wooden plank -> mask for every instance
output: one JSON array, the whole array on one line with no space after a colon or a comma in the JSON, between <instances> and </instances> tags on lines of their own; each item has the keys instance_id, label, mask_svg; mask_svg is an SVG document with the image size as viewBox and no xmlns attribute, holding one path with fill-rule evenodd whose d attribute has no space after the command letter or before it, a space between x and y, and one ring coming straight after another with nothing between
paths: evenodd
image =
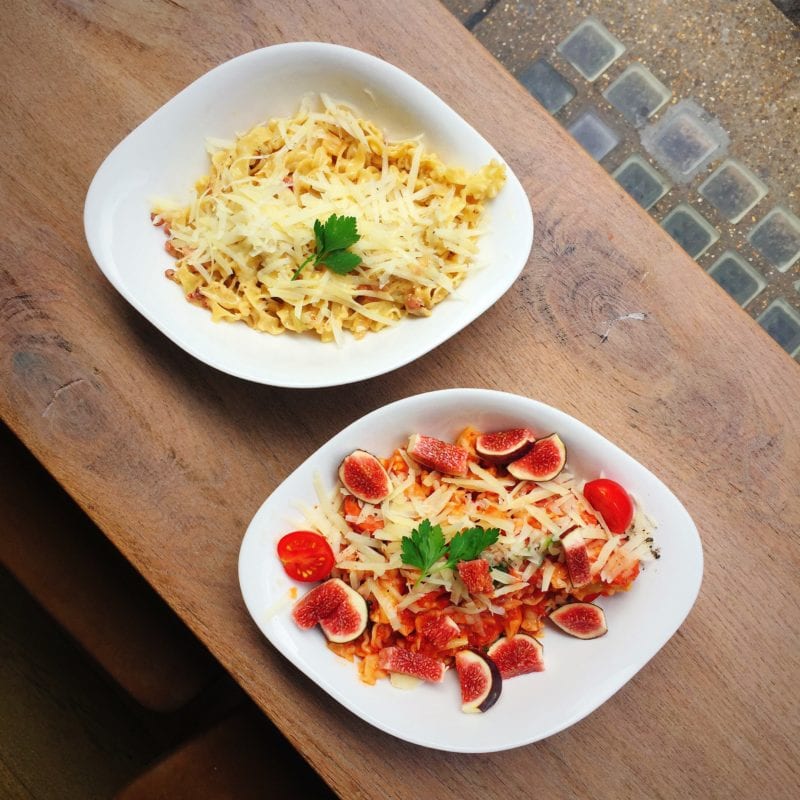
<instances>
[{"instance_id":1,"label":"wooden plank","mask_svg":"<svg viewBox=\"0 0 800 800\"><path fill-rule=\"evenodd\" d=\"M203 641L338 793L349 798L416 796L420 786L437 798L525 796L532 790L554 797L755 796L767 769L779 792L797 778L796 710L790 676L798 667L797 595L777 588L795 585L789 534L800 522L795 491L800 464L797 405L800 375L782 351L698 269L468 34L437 3L377 1L368 5L350 3L202 3L188 11L179 4L28 4L2 10L4 104L0 110L4 150L0 204L3 219L0 356L0 408L8 423ZM695 612L662 652L605 706L575 727L536 745L490 756L448 755L404 744L366 726L287 665L260 636L244 611L236 580L236 552L246 524L264 497L314 448L356 417L386 402L421 391L458 385L495 387L536 397L577 416L616 442L661 476L686 504L701 530L708 567ZM337 41L384 57L426 83L495 144L525 184L535 211L536 233L533 255L516 286L475 324L417 363L357 387L301 392L251 385L206 368L169 343L120 299L95 267L82 237L83 195L98 164L120 138L185 84L222 60L255 47L290 40Z\"/></svg>"}]
</instances>

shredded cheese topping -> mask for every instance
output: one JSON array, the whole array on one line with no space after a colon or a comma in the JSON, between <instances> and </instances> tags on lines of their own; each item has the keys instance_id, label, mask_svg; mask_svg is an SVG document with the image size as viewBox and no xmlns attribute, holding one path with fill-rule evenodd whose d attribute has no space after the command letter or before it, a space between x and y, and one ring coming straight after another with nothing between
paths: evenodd
<instances>
[{"instance_id":1,"label":"shredded cheese topping","mask_svg":"<svg viewBox=\"0 0 800 800\"><path fill-rule=\"evenodd\" d=\"M505 168L494 160L473 174L459 167L448 166L426 149L421 137L390 143L374 123L361 119L355 110L322 95L317 99L306 97L295 117L273 119L241 135L232 143L215 143L211 148L211 172L195 184L195 196L187 207L160 200L153 209L153 221L168 232L167 250L178 259L168 276L180 285L188 300L211 310L212 320L242 321L256 329L270 333L311 331L325 341L340 340L345 329L357 338L398 322L406 314L426 316L464 280L476 254L485 200L495 197L505 181ZM331 214L356 217L360 239L350 250L362 257L362 264L349 274L335 274L320 265L306 267L296 281L290 278L314 247L314 220L325 221Z\"/></svg>"},{"instance_id":2,"label":"shredded cheese topping","mask_svg":"<svg viewBox=\"0 0 800 800\"><path fill-rule=\"evenodd\" d=\"M625 534L612 534L583 496L584 482L566 471L547 483L515 479L503 467L481 465L473 445L479 432L468 427L456 442L470 452L469 474L463 477L446 476L418 465L402 447L383 462L393 486L388 498L374 505L355 500L341 485L329 492L316 478L317 506L304 509L306 524L326 537L337 560L332 576L341 578L372 603L371 626L356 643L328 644L333 651L347 658L362 657L359 668L362 679L370 683L385 675L376 665L376 655L381 646L398 645L450 661L458 648L487 646L504 634L512 637L519 629L531 635L541 635L545 615L569 600L587 600L628 590L639 573L640 564L657 557L653 547L652 522L637 507L632 524ZM500 529L499 539L480 554L488 562L494 589L489 593L471 594L456 570L447 568L442 560L427 576L403 562L401 541L426 519L441 528L447 542L458 532L474 526ZM462 634L437 652L427 645L421 633L421 620L433 614L447 614L458 624ZM572 585L562 543L568 535L586 543L592 582L580 588Z\"/></svg>"}]
</instances>

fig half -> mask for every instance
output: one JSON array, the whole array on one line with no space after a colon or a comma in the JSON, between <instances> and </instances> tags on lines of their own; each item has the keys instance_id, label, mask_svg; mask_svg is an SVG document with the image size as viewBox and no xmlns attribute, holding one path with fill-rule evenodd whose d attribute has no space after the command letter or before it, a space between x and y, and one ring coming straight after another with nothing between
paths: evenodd
<instances>
[{"instance_id":1,"label":"fig half","mask_svg":"<svg viewBox=\"0 0 800 800\"><path fill-rule=\"evenodd\" d=\"M380 668L389 672L412 676L431 682L437 683L443 680L445 669L444 663L427 655L398 647L392 646L380 650L378 657L378 664Z\"/></svg>"},{"instance_id":2,"label":"fig half","mask_svg":"<svg viewBox=\"0 0 800 800\"><path fill-rule=\"evenodd\" d=\"M365 630L368 619L368 607L365 599L356 591L345 584L346 598L336 608L333 612L320 620L320 627L328 640L335 643L343 643L351 641L359 637Z\"/></svg>"},{"instance_id":3,"label":"fig half","mask_svg":"<svg viewBox=\"0 0 800 800\"><path fill-rule=\"evenodd\" d=\"M329 641L340 643L352 641L362 634L366 627L368 616L367 604L363 597L340 579L333 578L317 586L301 598L295 605L292 612L293 619L300 628L306 630L319 624Z\"/></svg>"},{"instance_id":4,"label":"fig half","mask_svg":"<svg viewBox=\"0 0 800 800\"><path fill-rule=\"evenodd\" d=\"M517 428L508 430L484 434L477 437L475 445L476 451L480 457L492 463L499 464L506 464L520 457L529 450L535 440L533 432L526 428Z\"/></svg>"},{"instance_id":5,"label":"fig half","mask_svg":"<svg viewBox=\"0 0 800 800\"><path fill-rule=\"evenodd\" d=\"M503 679L509 678L527 673L544 671L543 647L539 641L530 636L518 633L511 638L501 637L488 649L488 655L496 665Z\"/></svg>"},{"instance_id":6,"label":"fig half","mask_svg":"<svg viewBox=\"0 0 800 800\"><path fill-rule=\"evenodd\" d=\"M485 712L495 704L502 692L502 676L492 659L474 650L466 649L458 652L455 658L456 667L461 689L462 709L463 713L476 713Z\"/></svg>"},{"instance_id":7,"label":"fig half","mask_svg":"<svg viewBox=\"0 0 800 800\"><path fill-rule=\"evenodd\" d=\"M347 591L349 587L340 579L330 579L315 587L308 592L295 603L292 612L293 619L300 628L304 630L311 629L325 617L334 613L339 605L348 599Z\"/></svg>"},{"instance_id":8,"label":"fig half","mask_svg":"<svg viewBox=\"0 0 800 800\"><path fill-rule=\"evenodd\" d=\"M339 478L346 489L357 498L373 505L382 502L391 492L392 485L388 474L379 460L371 454L361 450L356 450L345 458L342 462L339 469Z\"/></svg>"},{"instance_id":9,"label":"fig half","mask_svg":"<svg viewBox=\"0 0 800 800\"><path fill-rule=\"evenodd\" d=\"M463 476L467 474L468 468L468 451L461 447L432 437L414 433L410 438L407 450L410 456L422 466L453 476Z\"/></svg>"},{"instance_id":10,"label":"fig half","mask_svg":"<svg viewBox=\"0 0 800 800\"><path fill-rule=\"evenodd\" d=\"M509 464L507 468L511 475L521 480L546 481L554 479L564 468L566 461L566 449L564 444L556 433L537 440L525 455Z\"/></svg>"},{"instance_id":11,"label":"fig half","mask_svg":"<svg viewBox=\"0 0 800 800\"><path fill-rule=\"evenodd\" d=\"M576 602L563 605L549 615L550 620L565 632L580 639L591 639L600 637L607 632L607 626L603 609L594 604L582 602Z\"/></svg>"}]
</instances>

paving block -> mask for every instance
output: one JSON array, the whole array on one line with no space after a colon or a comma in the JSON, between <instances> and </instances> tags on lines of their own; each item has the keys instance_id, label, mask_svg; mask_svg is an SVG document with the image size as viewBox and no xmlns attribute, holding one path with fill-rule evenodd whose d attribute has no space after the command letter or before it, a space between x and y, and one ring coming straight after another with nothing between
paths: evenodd
<instances>
[{"instance_id":1,"label":"paving block","mask_svg":"<svg viewBox=\"0 0 800 800\"><path fill-rule=\"evenodd\" d=\"M596 111L589 109L583 112L568 125L567 129L572 135L596 160L600 161L620 143L620 137L612 127L602 119Z\"/></svg>"},{"instance_id":2,"label":"paving block","mask_svg":"<svg viewBox=\"0 0 800 800\"><path fill-rule=\"evenodd\" d=\"M787 302L782 298L777 298L756 318L760 325L789 353L794 356L800 353L800 314Z\"/></svg>"},{"instance_id":3,"label":"paving block","mask_svg":"<svg viewBox=\"0 0 800 800\"><path fill-rule=\"evenodd\" d=\"M518 73L517 78L528 90L550 113L555 114L575 97L576 89L565 77L543 58L539 58L526 66Z\"/></svg>"},{"instance_id":4,"label":"paving block","mask_svg":"<svg viewBox=\"0 0 800 800\"><path fill-rule=\"evenodd\" d=\"M732 159L727 159L713 174L702 183L698 190L700 194L714 206L731 223L738 223L768 192L767 186L745 166Z\"/></svg>"},{"instance_id":5,"label":"paving block","mask_svg":"<svg viewBox=\"0 0 800 800\"><path fill-rule=\"evenodd\" d=\"M644 128L641 134L642 145L677 183L687 183L702 169L715 159L723 155L729 143L728 135L716 119L703 110L696 102L687 99L681 101L667 111L660 120Z\"/></svg>"},{"instance_id":6,"label":"paving block","mask_svg":"<svg viewBox=\"0 0 800 800\"><path fill-rule=\"evenodd\" d=\"M633 63L613 82L603 91L603 95L633 126L640 127L668 101L672 94L643 64Z\"/></svg>"},{"instance_id":7,"label":"paving block","mask_svg":"<svg viewBox=\"0 0 800 800\"><path fill-rule=\"evenodd\" d=\"M781 272L786 272L800 257L800 219L786 209L779 206L774 209L761 220L748 234L748 239L753 246L762 253L769 263Z\"/></svg>"},{"instance_id":8,"label":"paving block","mask_svg":"<svg viewBox=\"0 0 800 800\"><path fill-rule=\"evenodd\" d=\"M634 154L624 161L613 174L622 187L646 210L653 206L671 188L671 184L665 179L645 160L638 155Z\"/></svg>"},{"instance_id":9,"label":"paving block","mask_svg":"<svg viewBox=\"0 0 800 800\"><path fill-rule=\"evenodd\" d=\"M442 0L444 4L452 14L458 18L462 23L471 27L488 13L494 4L489 0Z\"/></svg>"},{"instance_id":10,"label":"paving block","mask_svg":"<svg viewBox=\"0 0 800 800\"><path fill-rule=\"evenodd\" d=\"M720 234L703 216L688 204L682 203L677 206L664 218L661 225L689 255L696 259L700 256L713 244L719 239Z\"/></svg>"},{"instance_id":11,"label":"paving block","mask_svg":"<svg viewBox=\"0 0 800 800\"><path fill-rule=\"evenodd\" d=\"M558 53L590 82L595 80L627 49L597 18L589 17L580 23L557 47Z\"/></svg>"},{"instance_id":12,"label":"paving block","mask_svg":"<svg viewBox=\"0 0 800 800\"><path fill-rule=\"evenodd\" d=\"M743 307L756 297L765 287L767 283L763 276L751 265L744 261L736 252L728 250L708 269L709 275L720 285Z\"/></svg>"}]
</instances>

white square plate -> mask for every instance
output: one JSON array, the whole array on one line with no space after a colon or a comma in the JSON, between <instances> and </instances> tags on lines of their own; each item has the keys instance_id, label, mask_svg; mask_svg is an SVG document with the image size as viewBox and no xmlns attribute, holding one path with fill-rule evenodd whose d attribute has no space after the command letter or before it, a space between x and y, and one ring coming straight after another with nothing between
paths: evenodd
<instances>
[{"instance_id":1,"label":"white square plate","mask_svg":"<svg viewBox=\"0 0 800 800\"><path fill-rule=\"evenodd\" d=\"M426 145L449 163L475 170L492 159L503 160L493 147L439 97L400 69L365 53L340 46L320 43L290 43L257 50L225 62L192 83L132 132L111 153L97 171L87 194L84 216L86 236L94 258L114 287L143 315L173 341L200 360L232 375L271 385L304 388L338 385L363 380L405 365L432 350L478 317L507 291L524 267L532 245L533 223L529 201L515 174L508 168L505 187L487 206L488 230L481 239L476 263L462 285L427 318L406 318L397 325L357 341L348 335L344 346L320 342L310 334L273 336L256 331L243 324L213 323L208 312L185 301L178 286L163 276L174 260L164 251L164 233L149 222L152 200L160 196L187 200L196 179L208 172L207 137L230 139L268 118L293 115L305 93L324 93L353 105L395 139L423 134Z\"/></svg>"},{"instance_id":2,"label":"white square plate","mask_svg":"<svg viewBox=\"0 0 800 800\"><path fill-rule=\"evenodd\" d=\"M703 562L700 540L691 517L670 490L644 467L592 429L561 411L527 398L488 390L453 388L403 399L370 413L343 430L298 467L266 500L247 529L240 551L239 580L246 606L261 631L284 656L354 714L388 733L419 745L456 752L492 752L531 743L574 724L606 701L655 655L682 623L694 603L701 583ZM608 634L588 641L574 639L549 627L543 640L546 671L505 680L499 701L485 714L462 714L456 672L449 669L442 684L425 684L410 692L395 689L385 680L372 687L359 681L356 666L329 652L320 630L300 631L291 618L290 588L297 586L302 595L310 584L296 584L287 577L275 552L278 539L288 531L304 526L297 506L316 504L312 478L317 472L328 490L337 484L337 469L343 457L359 447L384 457L416 431L451 441L469 424L486 431L526 425L539 433L558 432L567 446L568 466L575 475L589 479L603 474L622 483L657 522L655 540L662 558L647 565L629 592L599 601L607 613Z\"/></svg>"}]
</instances>

